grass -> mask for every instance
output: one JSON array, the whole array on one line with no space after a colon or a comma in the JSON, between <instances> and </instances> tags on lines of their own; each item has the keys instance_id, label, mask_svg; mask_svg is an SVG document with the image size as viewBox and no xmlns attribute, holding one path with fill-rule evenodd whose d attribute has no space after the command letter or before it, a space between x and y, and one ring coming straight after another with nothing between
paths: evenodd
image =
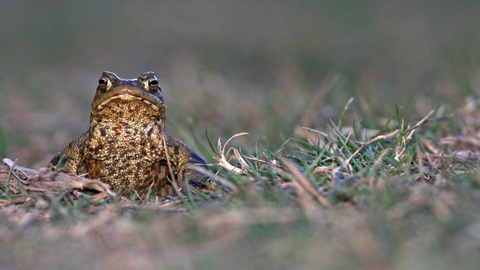
<instances>
[{"instance_id":1,"label":"grass","mask_svg":"<svg viewBox=\"0 0 480 270\"><path fill-rule=\"evenodd\" d=\"M210 133L206 132L207 146L194 137L206 157L211 157L211 188L207 192L189 188L182 196L162 198L153 193L145 200L106 197L105 201L95 202L87 195L74 200L66 190L42 196L29 194L18 199L16 190L2 187L4 194L0 211L0 235L5 244L0 247L0 260L6 268L36 269L41 268L116 268L195 269L242 269L263 268L286 269L350 268L363 269L427 269L474 268L479 262L477 254L480 249L478 147L474 133L478 124L477 111L468 105L456 119L464 133L460 135L447 124L453 116L445 116L433 111L414 124L405 124L400 106L396 106L395 112L381 131L368 129L357 122L351 127L332 122L326 131L304 128L298 137L288 139L276 149L260 143L252 147L232 147L228 145L247 133L236 134L223 143L220 138L215 145Z\"/></svg>"}]
</instances>

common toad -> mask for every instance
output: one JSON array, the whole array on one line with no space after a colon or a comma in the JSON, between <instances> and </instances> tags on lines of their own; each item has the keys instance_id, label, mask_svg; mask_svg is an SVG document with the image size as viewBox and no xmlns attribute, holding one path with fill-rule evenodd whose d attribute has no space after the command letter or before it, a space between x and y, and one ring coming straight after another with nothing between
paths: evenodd
<instances>
[{"instance_id":1,"label":"common toad","mask_svg":"<svg viewBox=\"0 0 480 270\"><path fill-rule=\"evenodd\" d=\"M122 195L127 196L133 191L140 193L144 192L151 187L161 194L171 195L175 194L169 180L172 176L169 167L175 176L175 180L180 189L185 187L184 177L187 176L191 185L201 188L205 186L207 177L189 168L189 164L196 164L206 169L205 161L190 148L180 141L165 132L165 117L166 107L158 81L153 72L147 72L132 80L122 79L112 72L103 72L92 104L89 130L75 139L62 151L57 154L49 163L49 167L56 166L62 156L65 156L60 167L60 171L79 174L86 174L90 178L98 179L108 184Z\"/></svg>"}]
</instances>

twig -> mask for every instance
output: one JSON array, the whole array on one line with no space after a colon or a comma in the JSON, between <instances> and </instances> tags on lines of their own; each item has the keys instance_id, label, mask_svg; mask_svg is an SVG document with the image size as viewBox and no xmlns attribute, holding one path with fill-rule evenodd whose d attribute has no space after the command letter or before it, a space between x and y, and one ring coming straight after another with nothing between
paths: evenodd
<instances>
[{"instance_id":1,"label":"twig","mask_svg":"<svg viewBox=\"0 0 480 270\"><path fill-rule=\"evenodd\" d=\"M16 158L13 164L10 168L9 172L7 176L6 186L5 187L5 192L7 196L8 194L9 186L10 178L17 161L18 161L18 158Z\"/></svg>"},{"instance_id":2,"label":"twig","mask_svg":"<svg viewBox=\"0 0 480 270\"><path fill-rule=\"evenodd\" d=\"M167 165L169 170L170 175L172 179L171 181L178 187L173 171L171 167L169 155L166 142L165 136L163 132L162 131L161 135L164 147L164 149L167 161Z\"/></svg>"}]
</instances>

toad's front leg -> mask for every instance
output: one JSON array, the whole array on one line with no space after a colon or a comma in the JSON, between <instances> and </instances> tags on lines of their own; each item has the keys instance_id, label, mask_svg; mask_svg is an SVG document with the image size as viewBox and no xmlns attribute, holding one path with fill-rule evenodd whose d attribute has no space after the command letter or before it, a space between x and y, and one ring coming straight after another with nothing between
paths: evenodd
<instances>
[{"instance_id":1,"label":"toad's front leg","mask_svg":"<svg viewBox=\"0 0 480 270\"><path fill-rule=\"evenodd\" d=\"M54 169L62 158L62 156L64 157L62 163L59 167L60 171L71 173L79 174L86 173L85 164L83 164L85 154L86 144L89 137L89 133L85 132L72 141L67 147L60 152L56 154L54 158L49 162L48 167Z\"/></svg>"},{"instance_id":2,"label":"toad's front leg","mask_svg":"<svg viewBox=\"0 0 480 270\"><path fill-rule=\"evenodd\" d=\"M198 166L207 170L208 170L204 160L198 155L190 148L182 142L169 135L168 133L165 133L165 139L167 146L169 159L172 164L176 169L176 181L179 188L185 188L185 177L187 177L190 185L199 188L205 188L207 183L207 176L191 169L190 166Z\"/></svg>"}]
</instances>

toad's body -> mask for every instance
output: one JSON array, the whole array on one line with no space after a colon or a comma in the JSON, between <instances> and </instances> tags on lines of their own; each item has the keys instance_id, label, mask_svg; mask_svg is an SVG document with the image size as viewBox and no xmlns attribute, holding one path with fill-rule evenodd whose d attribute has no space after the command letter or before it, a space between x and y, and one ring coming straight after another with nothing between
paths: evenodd
<instances>
[{"instance_id":1,"label":"toad's body","mask_svg":"<svg viewBox=\"0 0 480 270\"><path fill-rule=\"evenodd\" d=\"M88 173L87 177L101 180L123 195L127 195L133 190L140 192L147 190L153 184L152 188L163 194L174 194L170 183L167 178L172 179L168 166L168 162L180 188L184 186L184 177L188 176L189 182L198 187L204 186L206 182L206 176L189 169L188 164L198 164L206 169L204 160L182 142L175 139L164 131L166 106L157 80L153 72L148 72L133 80L125 80L117 77L114 73L104 72L100 79L96 94L92 103L90 126L89 130L75 139L61 152L56 155L49 164L55 167L62 156L66 156L61 166L62 171L79 174L84 174Z\"/></svg>"}]
</instances>

